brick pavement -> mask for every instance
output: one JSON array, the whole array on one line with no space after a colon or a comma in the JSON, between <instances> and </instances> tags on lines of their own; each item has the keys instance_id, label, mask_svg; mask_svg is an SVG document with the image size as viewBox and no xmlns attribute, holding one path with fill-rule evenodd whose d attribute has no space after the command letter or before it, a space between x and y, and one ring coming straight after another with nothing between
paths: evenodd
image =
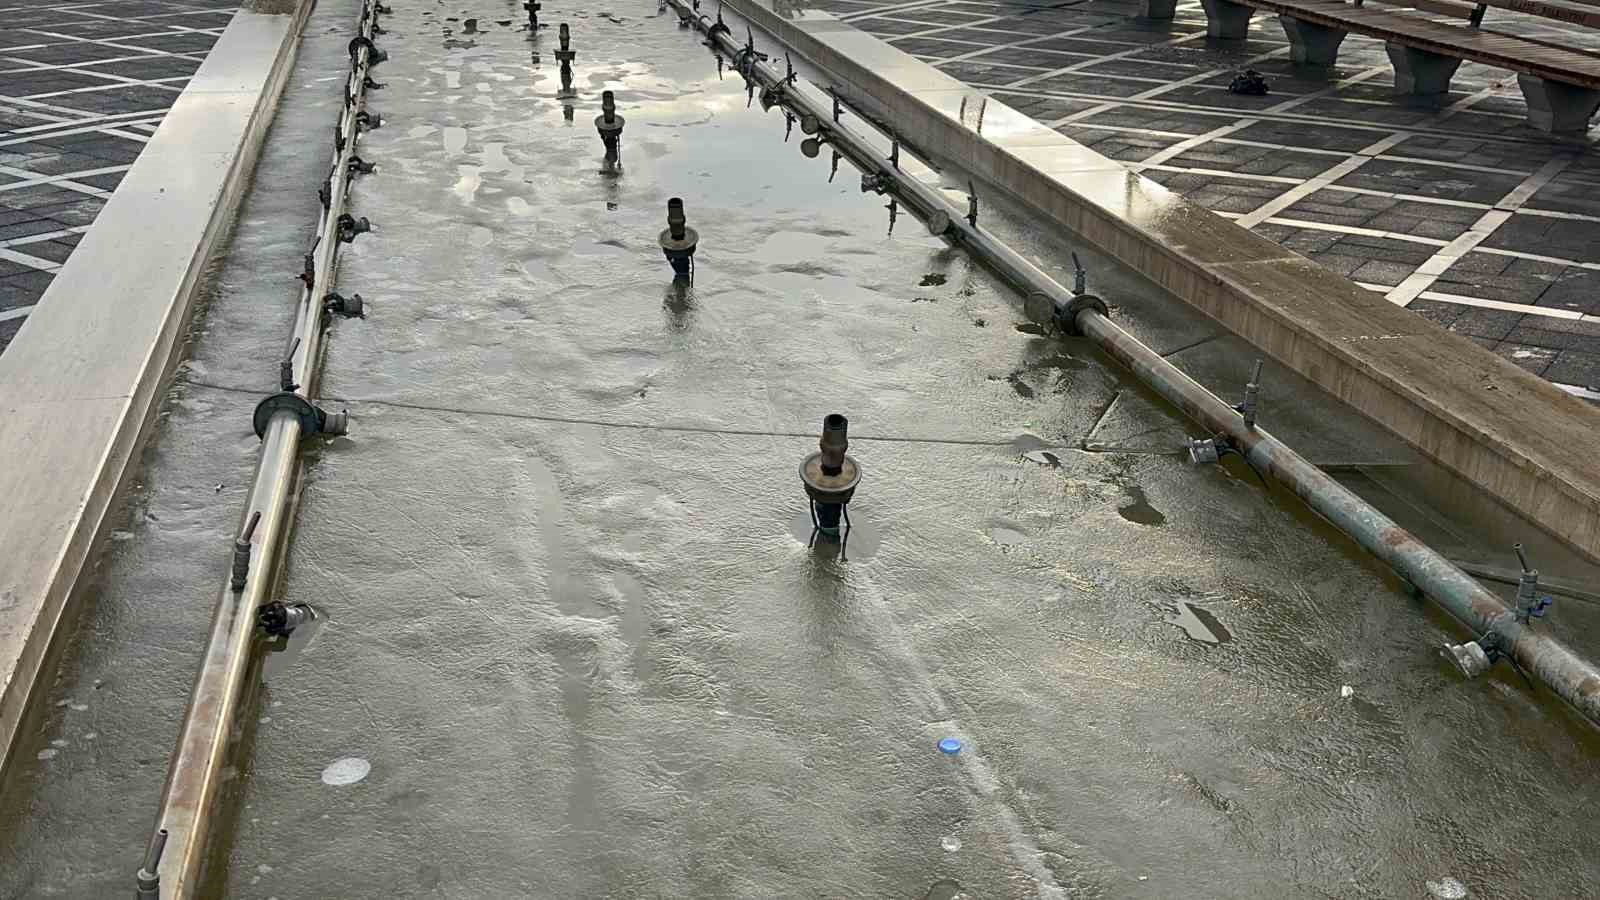
<instances>
[{"instance_id":1,"label":"brick pavement","mask_svg":"<svg viewBox=\"0 0 1600 900\"><path fill-rule=\"evenodd\" d=\"M237 8L238 1L108 0L101 2L46 2L42 0L0 0L0 221L0 353L12 337L116 187Z\"/></svg>"},{"instance_id":2,"label":"brick pavement","mask_svg":"<svg viewBox=\"0 0 1600 900\"><path fill-rule=\"evenodd\" d=\"M1514 74L1469 62L1462 65L1446 99L1429 103L1393 96L1392 68L1381 42L1351 34L1332 70L1297 69L1288 60L1288 43L1275 19L1257 14L1247 41L1208 40L1199 2L1185 0L1171 23L1139 20L1128 0L1081 0L1059 3L976 0L805 0L801 5L830 11L1187 197L1425 315L1575 393L1600 401L1600 157L1594 141L1560 142L1528 127ZM1229 94L1225 86L1245 66L1263 71L1273 88L1266 98ZM1491 8L1485 26L1551 36L1548 26Z\"/></svg>"}]
</instances>

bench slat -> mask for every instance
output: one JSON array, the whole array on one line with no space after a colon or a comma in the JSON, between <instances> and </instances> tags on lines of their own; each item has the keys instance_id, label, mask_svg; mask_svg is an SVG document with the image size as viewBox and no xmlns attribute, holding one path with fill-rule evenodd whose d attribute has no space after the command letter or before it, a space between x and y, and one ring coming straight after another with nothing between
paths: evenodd
<instances>
[{"instance_id":1,"label":"bench slat","mask_svg":"<svg viewBox=\"0 0 1600 900\"><path fill-rule=\"evenodd\" d=\"M1474 60L1509 70L1590 88L1600 88L1600 59L1577 49L1558 48L1514 36L1499 34L1380 9L1352 6L1333 0L1243 0L1246 5L1314 23L1356 32L1381 39L1392 40L1424 50ZM1500 0L1504 2L1527 2L1523 0Z\"/></svg>"}]
</instances>

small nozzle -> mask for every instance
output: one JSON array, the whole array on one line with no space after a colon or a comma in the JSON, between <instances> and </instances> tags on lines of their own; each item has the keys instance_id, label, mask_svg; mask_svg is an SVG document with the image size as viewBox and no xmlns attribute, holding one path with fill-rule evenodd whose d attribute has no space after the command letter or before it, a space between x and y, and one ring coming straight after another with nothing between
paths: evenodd
<instances>
[{"instance_id":1,"label":"small nozzle","mask_svg":"<svg viewBox=\"0 0 1600 900\"><path fill-rule=\"evenodd\" d=\"M562 23L559 27L559 40L560 48L564 51L569 49L570 41L570 30L568 24Z\"/></svg>"},{"instance_id":2,"label":"small nozzle","mask_svg":"<svg viewBox=\"0 0 1600 900\"><path fill-rule=\"evenodd\" d=\"M1521 568L1524 573L1533 571L1529 565L1524 550L1524 546L1520 543L1514 544L1514 551L1518 557Z\"/></svg>"},{"instance_id":3,"label":"small nozzle","mask_svg":"<svg viewBox=\"0 0 1600 900\"><path fill-rule=\"evenodd\" d=\"M614 92L610 90L605 90L602 94L602 110L605 121L609 123L614 120L615 112L615 103Z\"/></svg>"},{"instance_id":4,"label":"small nozzle","mask_svg":"<svg viewBox=\"0 0 1600 900\"><path fill-rule=\"evenodd\" d=\"M137 891L136 896L137 900L159 900L160 889L159 866L168 838L168 831L163 827L153 835L146 852L141 869L136 874Z\"/></svg>"},{"instance_id":5,"label":"small nozzle","mask_svg":"<svg viewBox=\"0 0 1600 900\"><path fill-rule=\"evenodd\" d=\"M667 220L670 233L674 240L683 240L685 236L685 227L687 222L682 199L674 197L669 199Z\"/></svg>"},{"instance_id":6,"label":"small nozzle","mask_svg":"<svg viewBox=\"0 0 1600 900\"><path fill-rule=\"evenodd\" d=\"M821 469L825 475L838 475L842 470L844 459L848 449L848 418L840 414L831 414L825 417L819 443L819 447L822 453Z\"/></svg>"}]
</instances>

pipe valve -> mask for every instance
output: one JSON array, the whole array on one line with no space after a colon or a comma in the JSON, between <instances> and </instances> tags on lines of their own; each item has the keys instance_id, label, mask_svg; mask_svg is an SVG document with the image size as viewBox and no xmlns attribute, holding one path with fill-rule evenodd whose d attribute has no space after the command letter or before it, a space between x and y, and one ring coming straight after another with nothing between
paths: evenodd
<instances>
[{"instance_id":1,"label":"pipe valve","mask_svg":"<svg viewBox=\"0 0 1600 900\"><path fill-rule=\"evenodd\" d=\"M1513 546L1521 567L1518 591L1517 621L1526 624L1533 618L1543 618L1554 601L1550 596L1538 596L1539 571L1529 567L1522 543Z\"/></svg>"},{"instance_id":2,"label":"pipe valve","mask_svg":"<svg viewBox=\"0 0 1600 900\"><path fill-rule=\"evenodd\" d=\"M688 227L682 199L674 197L668 200L667 216L668 228L661 232L658 239L665 256L678 276L692 278L694 257L698 242L698 233L693 227Z\"/></svg>"},{"instance_id":3,"label":"pipe valve","mask_svg":"<svg viewBox=\"0 0 1600 900\"><path fill-rule=\"evenodd\" d=\"M1253 374L1245 389L1245 396L1243 401L1234 407L1241 415L1245 426L1252 429L1255 427L1259 390L1263 363L1263 359L1256 359Z\"/></svg>"},{"instance_id":4,"label":"pipe valve","mask_svg":"<svg viewBox=\"0 0 1600 900\"><path fill-rule=\"evenodd\" d=\"M575 58L576 52L570 48L570 29L567 23L561 23L559 27L559 48L555 53L556 59L565 67L570 67Z\"/></svg>"},{"instance_id":5,"label":"pipe valve","mask_svg":"<svg viewBox=\"0 0 1600 900\"><path fill-rule=\"evenodd\" d=\"M846 530L850 524L846 509L861 478L861 470L856 460L848 455L848 419L841 414L831 414L825 417L819 441L819 451L806 456L800 464L800 475L810 502L814 526L818 531L831 536L839 536L841 519Z\"/></svg>"}]
</instances>

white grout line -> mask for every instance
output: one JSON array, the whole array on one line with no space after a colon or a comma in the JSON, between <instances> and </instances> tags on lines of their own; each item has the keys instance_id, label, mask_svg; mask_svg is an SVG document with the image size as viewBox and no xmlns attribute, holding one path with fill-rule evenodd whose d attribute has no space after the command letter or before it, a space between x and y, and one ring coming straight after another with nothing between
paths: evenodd
<instances>
[{"instance_id":1,"label":"white grout line","mask_svg":"<svg viewBox=\"0 0 1600 900\"><path fill-rule=\"evenodd\" d=\"M111 197L111 192L71 180L71 174L89 174L87 173L71 173L58 176L41 176L34 172L10 166L0 165L0 173L16 176L25 179L28 183L19 182L5 185L0 190L6 190L18 187L38 186L42 184L86 194L104 199ZM111 170L126 170L128 166L119 166Z\"/></svg>"},{"instance_id":2,"label":"white grout line","mask_svg":"<svg viewBox=\"0 0 1600 900\"><path fill-rule=\"evenodd\" d=\"M1144 160L1130 167L1135 171L1161 166L1169 160L1203 144L1258 123L1260 119L1246 118L1199 135L1189 137L1153 154Z\"/></svg>"},{"instance_id":3,"label":"white grout line","mask_svg":"<svg viewBox=\"0 0 1600 900\"><path fill-rule=\"evenodd\" d=\"M52 273L59 271L60 264L41 258L22 253L5 248L0 248L0 258L21 264L37 270Z\"/></svg>"},{"instance_id":4,"label":"white grout line","mask_svg":"<svg viewBox=\"0 0 1600 900\"><path fill-rule=\"evenodd\" d=\"M1449 243L1443 240L1390 231L1273 216L1264 223L1304 229L1361 236L1375 237L1442 248ZM1242 218L1241 214L1216 213L1226 218Z\"/></svg>"},{"instance_id":5,"label":"white grout line","mask_svg":"<svg viewBox=\"0 0 1600 900\"><path fill-rule=\"evenodd\" d=\"M1493 300L1437 291L1424 291L1418 299L1531 315L1540 317L1592 323L1600 327L1600 316L1584 314L1578 311ZM1354 282L1357 286L1376 293L1385 293L1392 288L1387 285L1363 282Z\"/></svg>"},{"instance_id":6,"label":"white grout line","mask_svg":"<svg viewBox=\"0 0 1600 900\"><path fill-rule=\"evenodd\" d=\"M169 86L168 82L187 82L191 77L186 75L146 80L124 79L105 84L99 84L51 92L27 95L24 99L35 99L124 89L135 86L148 86L177 94L182 92L182 87Z\"/></svg>"},{"instance_id":7,"label":"white grout line","mask_svg":"<svg viewBox=\"0 0 1600 900\"><path fill-rule=\"evenodd\" d=\"M1283 176L1276 176L1237 172L1199 167L1185 167L1158 163L1153 165L1147 161L1128 166L1135 171L1159 171L1183 174L1201 175L1214 178L1224 178L1249 181L1293 185L1303 184L1306 179Z\"/></svg>"},{"instance_id":8,"label":"white grout line","mask_svg":"<svg viewBox=\"0 0 1600 900\"><path fill-rule=\"evenodd\" d=\"M1525 252L1494 248L1479 247L1474 247L1472 252L1517 258L1595 271L1600 271L1600 264L1580 261Z\"/></svg>"},{"instance_id":9,"label":"white grout line","mask_svg":"<svg viewBox=\"0 0 1600 900\"><path fill-rule=\"evenodd\" d=\"M1487 239L1501 225L1512 217L1512 213L1573 162L1573 157L1552 160L1535 173L1529 176L1501 200L1494 209L1487 211L1470 229L1443 248L1385 296L1399 306L1406 306L1430 286L1459 259Z\"/></svg>"},{"instance_id":10,"label":"white grout line","mask_svg":"<svg viewBox=\"0 0 1600 900\"><path fill-rule=\"evenodd\" d=\"M1246 228L1251 228L1285 210L1324 187L1341 179L1370 161L1373 154L1383 151L1405 139L1403 135L1391 135L1328 169L1298 186L1287 191L1240 218L1238 224Z\"/></svg>"},{"instance_id":11,"label":"white grout line","mask_svg":"<svg viewBox=\"0 0 1600 900\"><path fill-rule=\"evenodd\" d=\"M1550 382L1556 387L1568 393L1585 399L1594 400L1600 400L1600 393L1592 389L1558 382Z\"/></svg>"},{"instance_id":12,"label":"white grout line","mask_svg":"<svg viewBox=\"0 0 1600 900\"><path fill-rule=\"evenodd\" d=\"M124 164L71 172L54 175L40 175L33 173L23 180L0 185L0 192L46 184L56 184L70 181L77 178L124 172L131 168L131 164ZM0 166L0 171L14 175L21 174L27 170ZM89 190L105 191L87 186L83 186Z\"/></svg>"},{"instance_id":13,"label":"white grout line","mask_svg":"<svg viewBox=\"0 0 1600 900\"><path fill-rule=\"evenodd\" d=\"M36 243L87 232L91 226L85 225L83 226L75 226L67 229L48 232L0 241L0 248L6 248L33 243Z\"/></svg>"},{"instance_id":14,"label":"white grout line","mask_svg":"<svg viewBox=\"0 0 1600 900\"><path fill-rule=\"evenodd\" d=\"M1207 32L1201 31L1180 36L1168 41L1138 45L1128 50L1099 57L1052 70L1011 83L1008 88L1025 86L1032 83L1042 81L1059 75L1077 73L1090 66L1117 60L1147 52L1155 48L1176 46L1205 38ZM1164 80L1115 75L1104 73L1091 73L1096 76L1122 81L1132 81L1145 82L1153 80L1165 84Z\"/></svg>"}]
</instances>

